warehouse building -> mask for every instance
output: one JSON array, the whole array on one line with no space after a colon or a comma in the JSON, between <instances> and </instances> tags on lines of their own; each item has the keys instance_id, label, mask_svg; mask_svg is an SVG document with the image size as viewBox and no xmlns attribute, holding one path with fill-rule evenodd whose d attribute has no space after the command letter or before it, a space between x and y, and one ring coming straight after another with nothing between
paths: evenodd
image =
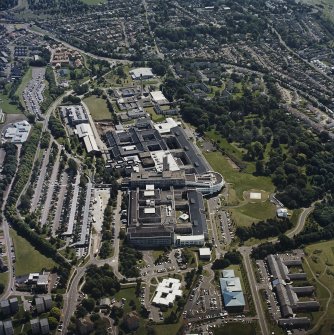
<instances>
[{"instance_id":1,"label":"warehouse building","mask_svg":"<svg viewBox=\"0 0 334 335\"><path fill-rule=\"evenodd\" d=\"M150 79L154 77L154 75L152 71L152 68L144 67L140 67L142 68L136 68L132 70L128 71L131 76L133 80L141 80L141 79L145 80Z\"/></svg>"},{"instance_id":2,"label":"warehouse building","mask_svg":"<svg viewBox=\"0 0 334 335\"><path fill-rule=\"evenodd\" d=\"M29 135L31 129L31 125L26 121L25 120L23 121L17 122L10 125L6 130L4 136L5 141L20 144L20 143L24 143L27 139Z\"/></svg>"},{"instance_id":3,"label":"warehouse building","mask_svg":"<svg viewBox=\"0 0 334 335\"><path fill-rule=\"evenodd\" d=\"M220 280L220 284L221 292L224 304L226 310L230 312L243 312L245 305L245 300L243 292L241 285L240 278L235 276L234 270L224 270L222 274L224 276Z\"/></svg>"}]
</instances>

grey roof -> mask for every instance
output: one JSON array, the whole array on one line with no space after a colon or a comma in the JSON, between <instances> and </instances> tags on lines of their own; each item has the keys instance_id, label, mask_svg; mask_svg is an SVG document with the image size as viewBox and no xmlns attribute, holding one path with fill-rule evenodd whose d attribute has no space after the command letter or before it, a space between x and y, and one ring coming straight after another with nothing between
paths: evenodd
<instances>
[{"instance_id":1,"label":"grey roof","mask_svg":"<svg viewBox=\"0 0 334 335\"><path fill-rule=\"evenodd\" d=\"M195 190L189 190L188 192L189 210L190 218L193 228L193 235L206 235L207 233L207 228L205 212L204 203L202 194L198 192Z\"/></svg>"},{"instance_id":2,"label":"grey roof","mask_svg":"<svg viewBox=\"0 0 334 335\"><path fill-rule=\"evenodd\" d=\"M278 325L282 327L287 327L298 328L302 327L303 328L308 328L310 325L310 319L306 317L296 317L294 318L282 318L278 320Z\"/></svg>"},{"instance_id":3,"label":"grey roof","mask_svg":"<svg viewBox=\"0 0 334 335\"><path fill-rule=\"evenodd\" d=\"M294 292L298 295L308 295L313 293L315 289L314 286L306 286L302 287L293 287Z\"/></svg>"},{"instance_id":4,"label":"grey roof","mask_svg":"<svg viewBox=\"0 0 334 335\"><path fill-rule=\"evenodd\" d=\"M9 301L7 300L2 300L0 303L0 307L2 308L9 307Z\"/></svg>"},{"instance_id":5,"label":"grey roof","mask_svg":"<svg viewBox=\"0 0 334 335\"><path fill-rule=\"evenodd\" d=\"M241 307L245 306L245 301L244 297L243 292L233 292L223 291L222 296L223 294L224 304L226 308L237 307Z\"/></svg>"},{"instance_id":6,"label":"grey roof","mask_svg":"<svg viewBox=\"0 0 334 335\"><path fill-rule=\"evenodd\" d=\"M177 127L171 128L171 133L175 138L179 145L184 151L188 161L190 163L197 174L201 174L208 171L208 167L206 163L202 157L198 152L193 143L187 139L187 136L183 128L182 128L178 126Z\"/></svg>"},{"instance_id":7,"label":"grey roof","mask_svg":"<svg viewBox=\"0 0 334 335\"><path fill-rule=\"evenodd\" d=\"M307 277L306 273L290 273L289 276L290 280L306 280L307 278Z\"/></svg>"}]
</instances>

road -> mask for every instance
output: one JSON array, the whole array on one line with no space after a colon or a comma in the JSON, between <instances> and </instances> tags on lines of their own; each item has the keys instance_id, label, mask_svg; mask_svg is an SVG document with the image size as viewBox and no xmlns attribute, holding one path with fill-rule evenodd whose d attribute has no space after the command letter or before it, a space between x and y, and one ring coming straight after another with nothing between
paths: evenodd
<instances>
[{"instance_id":1,"label":"road","mask_svg":"<svg viewBox=\"0 0 334 335\"><path fill-rule=\"evenodd\" d=\"M270 333L267 323L266 317L263 309L262 302L262 298L261 298L257 288L257 284L255 276L250 257L251 248L247 247L240 247L239 250L241 253L243 257L244 263L248 278L255 307L258 318L259 324L261 329L261 333L264 335L269 335Z\"/></svg>"},{"instance_id":2,"label":"road","mask_svg":"<svg viewBox=\"0 0 334 335\"><path fill-rule=\"evenodd\" d=\"M297 225L292 230L285 234L287 235L287 236L291 238L293 237L302 231L305 225L306 220L308 216L314 209L315 203L317 202L314 202L310 207L306 208L304 208L298 219Z\"/></svg>"},{"instance_id":3,"label":"road","mask_svg":"<svg viewBox=\"0 0 334 335\"><path fill-rule=\"evenodd\" d=\"M17 168L14 176L10 184L4 194L2 208L1 207L2 223L2 228L6 247L6 251L8 271L8 284L5 289L1 297L3 299L7 299L11 293L12 290L15 286L15 280L13 268L13 264L11 254L11 240L9 232L9 225L4 214L4 209L6 205L7 199L11 189L20 161L21 145L18 145L17 156Z\"/></svg>"}]
</instances>

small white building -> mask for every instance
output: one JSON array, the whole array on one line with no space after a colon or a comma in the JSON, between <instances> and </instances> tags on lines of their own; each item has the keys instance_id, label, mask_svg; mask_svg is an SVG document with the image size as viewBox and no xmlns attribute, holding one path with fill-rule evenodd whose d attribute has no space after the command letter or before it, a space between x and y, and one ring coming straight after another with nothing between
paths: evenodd
<instances>
[{"instance_id":1,"label":"small white building","mask_svg":"<svg viewBox=\"0 0 334 335\"><path fill-rule=\"evenodd\" d=\"M162 92L160 91L152 91L150 94L153 101L154 102L160 105L170 104L169 103L169 102Z\"/></svg>"},{"instance_id":2,"label":"small white building","mask_svg":"<svg viewBox=\"0 0 334 335\"><path fill-rule=\"evenodd\" d=\"M288 215L288 210L285 208L280 208L278 209L277 209L276 213L277 217L282 218L286 218Z\"/></svg>"},{"instance_id":3,"label":"small white building","mask_svg":"<svg viewBox=\"0 0 334 335\"><path fill-rule=\"evenodd\" d=\"M199 248L199 256L200 260L210 260L211 256L211 252L210 248Z\"/></svg>"},{"instance_id":4,"label":"small white building","mask_svg":"<svg viewBox=\"0 0 334 335\"><path fill-rule=\"evenodd\" d=\"M161 283L158 284L156 291L155 296L153 299L152 303L159 306L167 306L165 307L173 306L174 302L175 302L176 298L181 297L183 293L181 289L181 283L179 279L173 278L166 278L168 279L163 279Z\"/></svg>"}]
</instances>

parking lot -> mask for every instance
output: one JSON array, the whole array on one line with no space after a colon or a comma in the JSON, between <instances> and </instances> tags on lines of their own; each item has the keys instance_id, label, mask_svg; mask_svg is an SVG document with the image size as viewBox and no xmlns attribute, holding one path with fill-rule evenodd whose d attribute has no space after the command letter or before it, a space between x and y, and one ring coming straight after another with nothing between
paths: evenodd
<instances>
[{"instance_id":1,"label":"parking lot","mask_svg":"<svg viewBox=\"0 0 334 335\"><path fill-rule=\"evenodd\" d=\"M25 103L26 107L31 114L35 114L37 116L41 115L40 105L43 101L43 93L45 86L44 82L45 74L45 68L32 67L32 78L26 87L23 92L23 99Z\"/></svg>"},{"instance_id":2,"label":"parking lot","mask_svg":"<svg viewBox=\"0 0 334 335\"><path fill-rule=\"evenodd\" d=\"M267 265L263 260L257 260L256 263L259 274L259 276L261 284L259 284L259 288L265 289L264 290L264 295L263 297L265 301L270 314L275 320L278 320L281 316L279 304L276 298L276 294L272 290L272 286L270 276Z\"/></svg>"}]
</instances>

